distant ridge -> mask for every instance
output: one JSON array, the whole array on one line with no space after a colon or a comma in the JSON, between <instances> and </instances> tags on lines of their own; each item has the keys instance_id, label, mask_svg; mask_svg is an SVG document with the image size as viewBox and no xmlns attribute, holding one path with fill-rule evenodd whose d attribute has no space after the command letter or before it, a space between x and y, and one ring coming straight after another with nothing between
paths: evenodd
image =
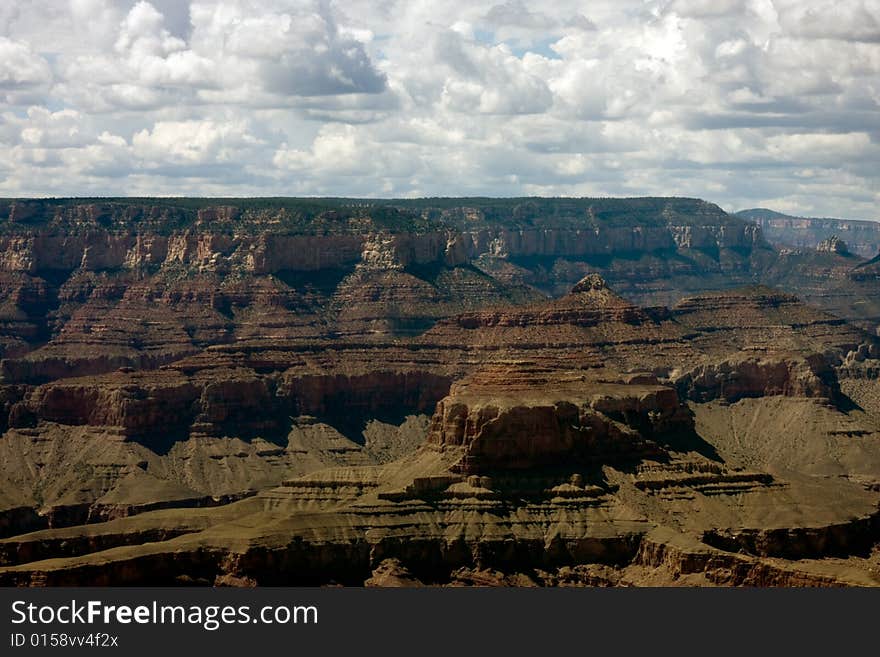
<instances>
[{"instance_id":1,"label":"distant ridge","mask_svg":"<svg viewBox=\"0 0 880 657\"><path fill-rule=\"evenodd\" d=\"M798 217L763 208L755 208L735 212L734 216L758 224L769 241L775 245L796 248L816 248L819 243L836 236L845 241L850 251L865 258L871 258L880 251L880 222L868 220L854 220L850 219Z\"/></svg>"},{"instance_id":2,"label":"distant ridge","mask_svg":"<svg viewBox=\"0 0 880 657\"><path fill-rule=\"evenodd\" d=\"M597 227L742 225L742 220L728 215L719 206L700 199L667 197L619 198L544 198L540 197L496 198L477 197L398 199L261 197L255 198L123 198L0 199L0 232L11 232L39 225L66 227L73 225L97 224L108 230L150 229L162 232L198 224L204 231L220 225L211 218L222 219L225 228L246 229L258 224L261 230L270 224L274 230L295 234L357 234L376 229L398 232L420 232L439 228L470 229L486 227L572 229Z\"/></svg>"},{"instance_id":3,"label":"distant ridge","mask_svg":"<svg viewBox=\"0 0 880 657\"><path fill-rule=\"evenodd\" d=\"M793 220L803 220L823 222L842 222L860 224L875 224L880 223L880 219L876 220L860 219L849 219L833 217L809 217L797 215L792 215L765 208L752 208L738 211L731 214L747 220L765 220L770 219Z\"/></svg>"}]
</instances>

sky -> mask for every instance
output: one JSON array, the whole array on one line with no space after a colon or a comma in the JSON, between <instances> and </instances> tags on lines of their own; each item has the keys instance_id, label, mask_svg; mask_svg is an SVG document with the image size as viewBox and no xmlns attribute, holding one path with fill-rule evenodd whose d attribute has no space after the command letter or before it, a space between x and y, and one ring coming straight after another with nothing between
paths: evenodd
<instances>
[{"instance_id":1,"label":"sky","mask_svg":"<svg viewBox=\"0 0 880 657\"><path fill-rule=\"evenodd\" d=\"M370 197L455 196L692 196L714 201L729 211L760 206L800 215L880 219L880 0L559 0L551 2L448 0L2 0L0 14L0 196L347 196Z\"/></svg>"}]
</instances>

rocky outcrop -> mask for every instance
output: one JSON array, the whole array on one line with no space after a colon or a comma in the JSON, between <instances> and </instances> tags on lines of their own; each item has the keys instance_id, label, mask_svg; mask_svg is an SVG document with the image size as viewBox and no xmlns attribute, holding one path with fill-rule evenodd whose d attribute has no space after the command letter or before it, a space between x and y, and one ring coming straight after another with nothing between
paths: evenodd
<instances>
[{"instance_id":1,"label":"rocky outcrop","mask_svg":"<svg viewBox=\"0 0 880 657\"><path fill-rule=\"evenodd\" d=\"M753 356L745 353L717 362L704 364L673 378L682 397L703 403L719 398L731 403L747 397L760 397L778 395L801 397L814 397L835 400L839 397L839 387L834 370L822 355L815 354L804 357L783 355Z\"/></svg>"},{"instance_id":2,"label":"rocky outcrop","mask_svg":"<svg viewBox=\"0 0 880 657\"><path fill-rule=\"evenodd\" d=\"M451 381L447 376L417 371L405 372L383 371L377 368L374 372L362 375L300 375L290 372L282 376L277 393L281 397L288 399L296 414L323 417L347 416L353 418L380 417L384 415L393 415L401 409L409 409L415 412L430 411L441 397L448 392Z\"/></svg>"},{"instance_id":3,"label":"rocky outcrop","mask_svg":"<svg viewBox=\"0 0 880 657\"><path fill-rule=\"evenodd\" d=\"M408 588L424 586L398 559L386 559L379 564L373 571L371 577L364 582L364 586L368 588L374 587L389 588Z\"/></svg>"},{"instance_id":4,"label":"rocky outcrop","mask_svg":"<svg viewBox=\"0 0 880 657\"><path fill-rule=\"evenodd\" d=\"M450 377L419 371L375 371L361 375L327 374L302 374L292 370L280 375L258 375L253 370L213 368L208 375L188 376L171 368L149 373L122 373L89 378L66 379L42 385L21 394L9 408L9 426L23 427L42 422L109 429L121 435L151 443L151 439L164 437L164 441L184 438L190 435L256 437L286 436L292 416L313 416L333 422L345 432L361 433L371 418L397 418L403 409L414 414L429 411L449 391Z\"/></svg>"},{"instance_id":5,"label":"rocky outcrop","mask_svg":"<svg viewBox=\"0 0 880 657\"><path fill-rule=\"evenodd\" d=\"M640 325L651 323L666 316L665 310L657 308L647 309L641 308L625 301L611 291L603 278L597 274L589 274L575 284L569 293L560 299L550 303L535 304L534 308L524 308L511 313L511 309L489 312L463 314L448 321L466 329L483 329L495 327L537 327L567 325L586 327L618 324Z\"/></svg>"},{"instance_id":6,"label":"rocky outcrop","mask_svg":"<svg viewBox=\"0 0 880 657\"><path fill-rule=\"evenodd\" d=\"M484 374L481 381L457 384L447 398L438 403L429 431L428 444L440 448L464 448L463 456L454 469L464 473L490 472L499 469L522 469L551 464L563 458L576 463L605 462L640 458L663 453L651 439L670 431L685 432L692 428L692 421L685 407L681 405L674 389L661 386L617 385L577 381L560 380L549 385L518 388L515 383L517 373L499 372L496 384Z\"/></svg>"},{"instance_id":7,"label":"rocky outcrop","mask_svg":"<svg viewBox=\"0 0 880 657\"><path fill-rule=\"evenodd\" d=\"M836 235L834 235L824 240L820 241L816 248L820 252L840 254L848 254L849 250L847 244Z\"/></svg>"},{"instance_id":8,"label":"rocky outcrop","mask_svg":"<svg viewBox=\"0 0 880 657\"><path fill-rule=\"evenodd\" d=\"M635 561L638 565L667 571L674 581L698 574L710 583L719 586L776 587L833 587L865 585L866 580L861 579L849 580L825 573L796 568L782 563L752 558L734 553L711 549L662 532L647 537L642 543Z\"/></svg>"},{"instance_id":9,"label":"rocky outcrop","mask_svg":"<svg viewBox=\"0 0 880 657\"><path fill-rule=\"evenodd\" d=\"M191 423L194 411L194 404L199 398L199 388L182 377L168 372L159 377L152 377L147 381L134 383L117 379L80 381L76 379L42 386L34 390L27 403L33 415L42 420L72 425L86 425L118 428L126 435L140 435L160 430L173 431Z\"/></svg>"},{"instance_id":10,"label":"rocky outcrop","mask_svg":"<svg viewBox=\"0 0 880 657\"><path fill-rule=\"evenodd\" d=\"M856 554L870 554L880 530L880 512L852 521L830 526L793 528L781 530L749 530L732 532L728 530L711 530L702 535L702 541L707 544L729 552L736 552L759 556L790 559L820 558Z\"/></svg>"}]
</instances>

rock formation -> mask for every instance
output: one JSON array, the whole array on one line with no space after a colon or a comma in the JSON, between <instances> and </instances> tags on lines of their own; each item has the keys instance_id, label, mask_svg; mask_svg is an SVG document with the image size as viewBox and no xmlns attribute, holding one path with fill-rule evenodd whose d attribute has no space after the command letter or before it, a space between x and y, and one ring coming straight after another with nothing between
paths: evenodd
<instances>
[{"instance_id":1,"label":"rock formation","mask_svg":"<svg viewBox=\"0 0 880 657\"><path fill-rule=\"evenodd\" d=\"M873 267L836 248L813 254L813 269L769 248L756 225L726 215L710 203L685 199L445 199L393 202L306 200L208 202L158 199L144 202L0 201L0 350L0 584L345 584L377 586L448 585L880 585L880 413L880 342L865 314L859 326L759 282L790 280L838 301L816 272L820 260L848 281Z\"/></svg>"},{"instance_id":2,"label":"rock formation","mask_svg":"<svg viewBox=\"0 0 880 657\"><path fill-rule=\"evenodd\" d=\"M832 235L832 236L819 242L817 246L817 251L822 252L840 254L846 254L850 252L846 243L836 235Z\"/></svg>"}]
</instances>

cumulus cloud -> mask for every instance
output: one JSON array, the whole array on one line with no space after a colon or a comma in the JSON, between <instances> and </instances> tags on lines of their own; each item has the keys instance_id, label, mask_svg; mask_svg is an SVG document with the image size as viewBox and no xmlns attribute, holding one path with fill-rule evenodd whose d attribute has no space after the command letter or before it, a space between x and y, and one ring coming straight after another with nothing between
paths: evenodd
<instances>
[{"instance_id":1,"label":"cumulus cloud","mask_svg":"<svg viewBox=\"0 0 880 657\"><path fill-rule=\"evenodd\" d=\"M784 0L778 3L780 22L790 35L812 39L828 39L874 43L880 42L880 3L875 0L852 0L842 7L841 3L824 1L815 3L793 2L789 0Z\"/></svg>"},{"instance_id":2,"label":"cumulus cloud","mask_svg":"<svg viewBox=\"0 0 880 657\"><path fill-rule=\"evenodd\" d=\"M880 156L880 0L808 0L565 0L541 4L512 0L479 2L398 0L11 0L0 5L0 141L7 155L0 176L0 195L53 194L289 194L376 195L541 194L584 195L681 194L706 197L729 208L765 205L796 212L872 217L876 213Z\"/></svg>"},{"instance_id":3,"label":"cumulus cloud","mask_svg":"<svg viewBox=\"0 0 880 657\"><path fill-rule=\"evenodd\" d=\"M551 29L557 26L557 20L539 11L531 11L522 0L507 0L506 2L493 6L486 15L486 19L489 23L497 26L512 25L536 29Z\"/></svg>"},{"instance_id":4,"label":"cumulus cloud","mask_svg":"<svg viewBox=\"0 0 880 657\"><path fill-rule=\"evenodd\" d=\"M42 107L34 106L27 110L26 118L22 119L11 117L10 123L20 125L19 137L16 143L49 148L72 148L84 146L92 142L96 136L93 131L88 119L76 110L68 109L52 112Z\"/></svg>"},{"instance_id":5,"label":"cumulus cloud","mask_svg":"<svg viewBox=\"0 0 880 657\"><path fill-rule=\"evenodd\" d=\"M51 78L51 71L46 60L33 52L28 44L5 37L0 37L0 88L16 90L29 88L46 84Z\"/></svg>"},{"instance_id":6,"label":"cumulus cloud","mask_svg":"<svg viewBox=\"0 0 880 657\"><path fill-rule=\"evenodd\" d=\"M340 30L329 6L317 3L281 3L277 10L267 10L265 2L241 2L195 3L191 6L192 38L194 49L206 53L221 48L221 54L236 71L253 75L265 91L284 96L315 96L351 93L379 93L385 89L385 77L375 68L362 43L350 32Z\"/></svg>"},{"instance_id":7,"label":"cumulus cloud","mask_svg":"<svg viewBox=\"0 0 880 657\"><path fill-rule=\"evenodd\" d=\"M249 133L247 125L243 122L221 122L210 120L206 121L159 121L150 129L144 129L134 134L132 140L133 152L147 162L192 164L215 163L229 162L244 148L260 144L259 140Z\"/></svg>"},{"instance_id":8,"label":"cumulus cloud","mask_svg":"<svg viewBox=\"0 0 880 657\"><path fill-rule=\"evenodd\" d=\"M501 114L524 114L544 112L553 104L553 97L547 85L538 72L530 70L529 61L516 57L504 44L489 48L478 45L472 40L456 31L450 30L438 36L435 42L433 56L439 62L443 62L448 70L443 73L441 103L452 111L464 113Z\"/></svg>"},{"instance_id":9,"label":"cumulus cloud","mask_svg":"<svg viewBox=\"0 0 880 657\"><path fill-rule=\"evenodd\" d=\"M734 14L740 14L745 11L749 3L745 0L674 0L669 7L669 10L681 16L700 18L710 18L725 17Z\"/></svg>"},{"instance_id":10,"label":"cumulus cloud","mask_svg":"<svg viewBox=\"0 0 880 657\"><path fill-rule=\"evenodd\" d=\"M0 35L0 98L8 105L19 105L37 101L41 98L39 92L44 91L51 81L52 73L48 62L41 56L33 51L29 44Z\"/></svg>"},{"instance_id":11,"label":"cumulus cloud","mask_svg":"<svg viewBox=\"0 0 880 657\"><path fill-rule=\"evenodd\" d=\"M115 11L99 0L80 0L79 15L119 16L118 24L113 26L112 45L62 58L63 82L57 89L67 103L90 106L93 111L158 109L175 104L197 105L201 103L250 106L297 106L305 97L347 94L377 94L385 90L385 76L375 68L361 41L339 28L326 5L310 2L280 2L277 8L246 0L225 0L221 2L196 2L189 6L189 30L169 25L165 15L151 1L139 0L126 13Z\"/></svg>"}]
</instances>

